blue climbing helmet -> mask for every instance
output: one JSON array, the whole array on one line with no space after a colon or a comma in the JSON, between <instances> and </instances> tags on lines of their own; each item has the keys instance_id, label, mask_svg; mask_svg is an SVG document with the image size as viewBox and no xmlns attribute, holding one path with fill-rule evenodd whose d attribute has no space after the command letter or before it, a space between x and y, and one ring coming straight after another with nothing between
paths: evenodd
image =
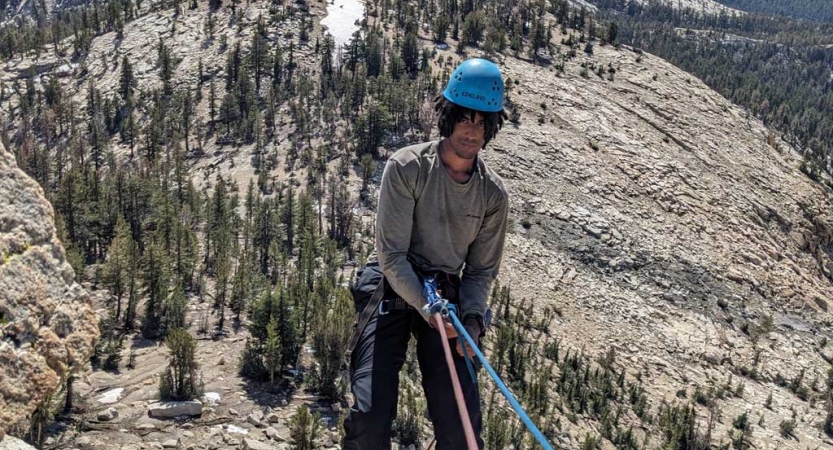
<instances>
[{"instance_id":1,"label":"blue climbing helmet","mask_svg":"<svg viewBox=\"0 0 833 450\"><path fill-rule=\"evenodd\" d=\"M504 84L500 70L495 64L485 59L473 58L465 61L458 66L452 74L443 94L446 99L458 105L472 110L484 112L500 112L503 107Z\"/></svg>"}]
</instances>

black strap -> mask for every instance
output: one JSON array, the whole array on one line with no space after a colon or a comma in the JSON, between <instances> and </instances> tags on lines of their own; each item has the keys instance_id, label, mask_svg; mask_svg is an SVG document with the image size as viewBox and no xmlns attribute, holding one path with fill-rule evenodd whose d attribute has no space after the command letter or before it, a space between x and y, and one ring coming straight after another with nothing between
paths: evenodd
<instances>
[{"instance_id":1,"label":"black strap","mask_svg":"<svg viewBox=\"0 0 833 450\"><path fill-rule=\"evenodd\" d=\"M345 353L345 361L349 364L350 357L356 346L369 321L378 307L386 289L386 281L383 275L376 289L362 312L357 319L355 329Z\"/></svg>"}]
</instances>

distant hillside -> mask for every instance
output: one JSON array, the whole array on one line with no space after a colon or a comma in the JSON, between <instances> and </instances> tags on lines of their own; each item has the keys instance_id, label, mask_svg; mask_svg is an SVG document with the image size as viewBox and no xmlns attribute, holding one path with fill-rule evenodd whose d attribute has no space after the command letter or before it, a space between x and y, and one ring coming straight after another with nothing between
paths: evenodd
<instances>
[{"instance_id":1,"label":"distant hillside","mask_svg":"<svg viewBox=\"0 0 833 450\"><path fill-rule=\"evenodd\" d=\"M833 2L826 0L716 0L720 3L730 7L744 11L772 15L776 15L827 22L833 22Z\"/></svg>"},{"instance_id":2,"label":"distant hillside","mask_svg":"<svg viewBox=\"0 0 833 450\"><path fill-rule=\"evenodd\" d=\"M808 158L802 169L813 179L824 182L833 171L833 92L831 85L833 74L833 25L783 17L775 18L758 14L710 14L694 9L678 10L665 3L651 2L644 6L633 4L622 6L618 0L593 0L599 8L598 17L617 23L620 41L656 54L698 77L730 100L748 109L767 124L778 130Z\"/></svg>"}]
</instances>

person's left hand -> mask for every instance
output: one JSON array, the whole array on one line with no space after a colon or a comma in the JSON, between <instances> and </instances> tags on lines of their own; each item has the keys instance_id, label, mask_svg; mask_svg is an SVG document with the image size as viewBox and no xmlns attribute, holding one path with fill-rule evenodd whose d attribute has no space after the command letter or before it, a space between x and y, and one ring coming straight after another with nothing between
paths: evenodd
<instances>
[{"instance_id":1,"label":"person's left hand","mask_svg":"<svg viewBox=\"0 0 833 450\"><path fill-rule=\"evenodd\" d=\"M475 343L475 344L479 346L479 339L482 331L479 322L475 319L468 319L464 325L466 331ZM458 335L456 348L459 355L464 356L462 345L462 341L464 337ZM466 341L466 349L469 357L472 358L476 356L474 350L468 341Z\"/></svg>"}]
</instances>

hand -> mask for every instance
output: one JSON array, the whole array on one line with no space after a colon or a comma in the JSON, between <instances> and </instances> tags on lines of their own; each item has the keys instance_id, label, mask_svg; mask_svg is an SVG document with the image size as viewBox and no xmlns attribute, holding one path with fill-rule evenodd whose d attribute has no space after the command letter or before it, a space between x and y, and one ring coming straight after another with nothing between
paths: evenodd
<instances>
[{"instance_id":1,"label":"hand","mask_svg":"<svg viewBox=\"0 0 833 450\"><path fill-rule=\"evenodd\" d=\"M475 344L479 346L479 339L482 331L480 325L477 320L469 319L464 326L466 331L475 343ZM466 338L457 335L456 330L454 335L458 337L456 348L459 355L464 356L464 354L461 341ZM469 357L472 358L476 357L474 350L468 341L466 341L466 349Z\"/></svg>"},{"instance_id":2,"label":"hand","mask_svg":"<svg viewBox=\"0 0 833 450\"><path fill-rule=\"evenodd\" d=\"M446 337L449 339L457 338L458 336L457 332L452 323L447 319L443 319L442 322L446 333ZM432 327L437 328L436 320L436 316L431 316L427 318L429 323Z\"/></svg>"},{"instance_id":3,"label":"hand","mask_svg":"<svg viewBox=\"0 0 833 450\"><path fill-rule=\"evenodd\" d=\"M457 338L456 348L459 355L464 356L461 342L464 338L459 336L451 321L447 319L443 319L442 324L445 330L447 339L452 339ZM477 319L469 318L464 325L466 331L475 343L475 344L479 346L479 341L482 331L480 323ZM470 358L476 357L476 355L468 340L466 343L466 348ZM436 316L425 317L433 328L437 328L437 320Z\"/></svg>"}]
</instances>

